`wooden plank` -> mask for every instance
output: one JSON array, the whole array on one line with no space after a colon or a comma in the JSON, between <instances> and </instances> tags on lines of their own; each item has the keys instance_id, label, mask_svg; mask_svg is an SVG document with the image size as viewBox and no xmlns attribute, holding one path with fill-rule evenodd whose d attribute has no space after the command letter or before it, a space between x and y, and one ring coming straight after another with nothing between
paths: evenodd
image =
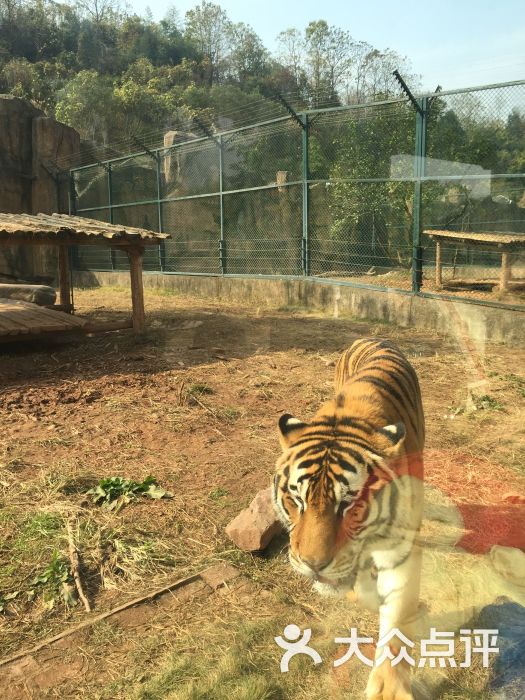
<instances>
[{"instance_id":1,"label":"wooden plank","mask_svg":"<svg viewBox=\"0 0 525 700\"><path fill-rule=\"evenodd\" d=\"M85 326L86 320L66 313L43 306L38 306L29 302L10 300L11 303L15 303L22 306L32 315L42 319L47 318L56 323L58 321L69 327L72 326Z\"/></svg>"},{"instance_id":2,"label":"wooden plank","mask_svg":"<svg viewBox=\"0 0 525 700\"><path fill-rule=\"evenodd\" d=\"M144 252L142 248L131 248L127 251L130 265L130 274L132 301L132 308L133 328L136 333L143 333L145 329L145 316L142 275L142 261Z\"/></svg>"},{"instance_id":3,"label":"wooden plank","mask_svg":"<svg viewBox=\"0 0 525 700\"><path fill-rule=\"evenodd\" d=\"M70 328L61 323L60 324L49 321L44 321L37 317L30 317L27 313L17 312L8 313L2 311L1 315L4 319L4 323L8 329L8 334L31 333L37 333L43 330L52 330L56 331L69 330Z\"/></svg>"},{"instance_id":4,"label":"wooden plank","mask_svg":"<svg viewBox=\"0 0 525 700\"><path fill-rule=\"evenodd\" d=\"M0 335L37 334L44 332L65 332L83 328L87 324L86 320L77 318L64 313L50 310L30 303L14 300L3 300L0 304Z\"/></svg>"},{"instance_id":5,"label":"wooden plank","mask_svg":"<svg viewBox=\"0 0 525 700\"><path fill-rule=\"evenodd\" d=\"M0 305L0 330L6 334L25 333L29 333L34 327L34 323L24 318L19 312L3 308Z\"/></svg>"},{"instance_id":6,"label":"wooden plank","mask_svg":"<svg viewBox=\"0 0 525 700\"><path fill-rule=\"evenodd\" d=\"M7 310L18 314L21 318L30 319L38 324L49 324L61 326L64 325L68 327L72 325L78 325L74 322L70 323L68 322L70 317L67 315L62 316L59 312L54 312L50 311L44 307L40 307L26 302L18 302L17 306Z\"/></svg>"},{"instance_id":7,"label":"wooden plank","mask_svg":"<svg viewBox=\"0 0 525 700\"><path fill-rule=\"evenodd\" d=\"M498 247L525 248L525 236L511 232L506 233L498 232L458 232L442 230L425 230L422 232L432 238L439 238L443 240L473 244L484 245L494 247Z\"/></svg>"},{"instance_id":8,"label":"wooden plank","mask_svg":"<svg viewBox=\"0 0 525 700\"><path fill-rule=\"evenodd\" d=\"M133 323L132 318L124 321L94 322L86 324L82 329L87 333L94 333L129 329L133 328Z\"/></svg>"}]
</instances>

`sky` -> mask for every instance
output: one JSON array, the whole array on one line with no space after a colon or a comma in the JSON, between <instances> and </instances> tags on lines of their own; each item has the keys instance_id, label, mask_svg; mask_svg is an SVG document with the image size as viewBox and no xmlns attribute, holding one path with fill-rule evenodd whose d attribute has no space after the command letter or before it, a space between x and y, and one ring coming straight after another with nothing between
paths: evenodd
<instances>
[{"instance_id":1,"label":"sky","mask_svg":"<svg viewBox=\"0 0 525 700\"><path fill-rule=\"evenodd\" d=\"M431 2L404 0L397 2L382 0L352 0L340 1L302 0L295 2L284 0L266 0L262 2L246 0L223 0L215 2L223 7L232 21L250 24L270 51L275 50L275 40L279 32L290 27L304 29L310 21L320 19L349 31L354 39L366 41L379 49L391 48L410 59L414 73L420 75L423 91L434 90L439 83L444 90L525 79L525 0L435 0ZM170 6L176 7L182 20L186 11L198 4L195 0L128 0L127 4L132 11L143 14L149 7L155 20L161 19Z\"/></svg>"}]
</instances>

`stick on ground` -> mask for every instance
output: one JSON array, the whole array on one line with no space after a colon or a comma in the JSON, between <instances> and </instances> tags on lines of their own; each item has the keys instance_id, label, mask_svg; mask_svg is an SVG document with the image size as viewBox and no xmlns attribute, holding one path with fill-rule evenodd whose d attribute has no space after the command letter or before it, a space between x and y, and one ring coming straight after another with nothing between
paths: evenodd
<instances>
[{"instance_id":1,"label":"stick on ground","mask_svg":"<svg viewBox=\"0 0 525 700\"><path fill-rule=\"evenodd\" d=\"M74 539L73 529L69 520L66 523L68 537L69 549L69 556L71 564L71 570L79 598L82 602L87 612L91 612L91 606L83 590L80 574L80 561Z\"/></svg>"}]
</instances>

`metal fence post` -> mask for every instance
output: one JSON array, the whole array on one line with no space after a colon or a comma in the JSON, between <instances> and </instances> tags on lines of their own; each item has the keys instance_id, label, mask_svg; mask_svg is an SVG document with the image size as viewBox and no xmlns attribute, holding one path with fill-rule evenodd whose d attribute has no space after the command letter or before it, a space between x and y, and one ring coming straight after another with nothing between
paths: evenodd
<instances>
[{"instance_id":1,"label":"metal fence post","mask_svg":"<svg viewBox=\"0 0 525 700\"><path fill-rule=\"evenodd\" d=\"M421 222L421 204L422 178L425 173L426 141L427 113L428 100L425 96L417 101L420 108L416 112L415 139L414 178L415 176L413 203L412 252L412 292L417 293L421 290L422 276Z\"/></svg>"},{"instance_id":2,"label":"metal fence post","mask_svg":"<svg viewBox=\"0 0 525 700\"><path fill-rule=\"evenodd\" d=\"M162 180L161 165L161 157L159 151L155 151L156 170L157 200L158 229L159 233L163 233L162 203L161 201L162 197L162 191L161 184ZM164 273L165 267L166 253L164 240L161 240L159 247L159 263L160 271Z\"/></svg>"},{"instance_id":3,"label":"metal fence post","mask_svg":"<svg viewBox=\"0 0 525 700\"><path fill-rule=\"evenodd\" d=\"M75 180L74 171L70 170L69 173L69 215L76 215L76 187Z\"/></svg>"},{"instance_id":4,"label":"metal fence post","mask_svg":"<svg viewBox=\"0 0 525 700\"><path fill-rule=\"evenodd\" d=\"M76 215L76 187L74 171L70 169L69 172L69 182L68 205L68 211L69 215ZM78 245L71 246L71 271L75 270L79 268L78 259ZM74 289L72 285L70 289Z\"/></svg>"},{"instance_id":5,"label":"metal fence post","mask_svg":"<svg viewBox=\"0 0 525 700\"><path fill-rule=\"evenodd\" d=\"M223 190L223 138L220 133L218 137L219 159L219 193L220 215L220 230L219 253L219 260L221 273L225 274L227 270L226 249L226 245L224 231L224 213Z\"/></svg>"},{"instance_id":6,"label":"metal fence post","mask_svg":"<svg viewBox=\"0 0 525 700\"><path fill-rule=\"evenodd\" d=\"M302 138L302 229L301 254L302 273L306 276L310 274L309 243L309 179L310 175L309 170L309 121L307 112L301 115L303 121Z\"/></svg>"},{"instance_id":7,"label":"metal fence post","mask_svg":"<svg viewBox=\"0 0 525 700\"><path fill-rule=\"evenodd\" d=\"M113 204L112 181L112 165L110 161L106 166L107 180L108 195L109 217L109 223L112 224L114 223L113 210ZM117 266L116 263L116 256L114 248L110 248L110 257L111 269L115 270Z\"/></svg>"}]
</instances>

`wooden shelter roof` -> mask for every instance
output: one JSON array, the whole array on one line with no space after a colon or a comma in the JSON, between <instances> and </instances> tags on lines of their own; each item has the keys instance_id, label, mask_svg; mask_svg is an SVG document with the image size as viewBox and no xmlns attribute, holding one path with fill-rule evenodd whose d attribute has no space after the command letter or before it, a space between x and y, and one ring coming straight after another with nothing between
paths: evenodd
<instances>
[{"instance_id":1,"label":"wooden shelter roof","mask_svg":"<svg viewBox=\"0 0 525 700\"><path fill-rule=\"evenodd\" d=\"M447 240L467 243L480 244L501 247L525 247L525 233L484 232L458 232L443 230L424 230L423 233L438 240Z\"/></svg>"},{"instance_id":2,"label":"wooden shelter roof","mask_svg":"<svg viewBox=\"0 0 525 700\"><path fill-rule=\"evenodd\" d=\"M13 244L22 243L34 243L66 245L71 244L106 244L110 246L118 246L159 244L163 240L170 237L169 234L159 233L139 228L113 224L76 216L61 214L40 214L36 215L0 213L0 242Z\"/></svg>"}]
</instances>

